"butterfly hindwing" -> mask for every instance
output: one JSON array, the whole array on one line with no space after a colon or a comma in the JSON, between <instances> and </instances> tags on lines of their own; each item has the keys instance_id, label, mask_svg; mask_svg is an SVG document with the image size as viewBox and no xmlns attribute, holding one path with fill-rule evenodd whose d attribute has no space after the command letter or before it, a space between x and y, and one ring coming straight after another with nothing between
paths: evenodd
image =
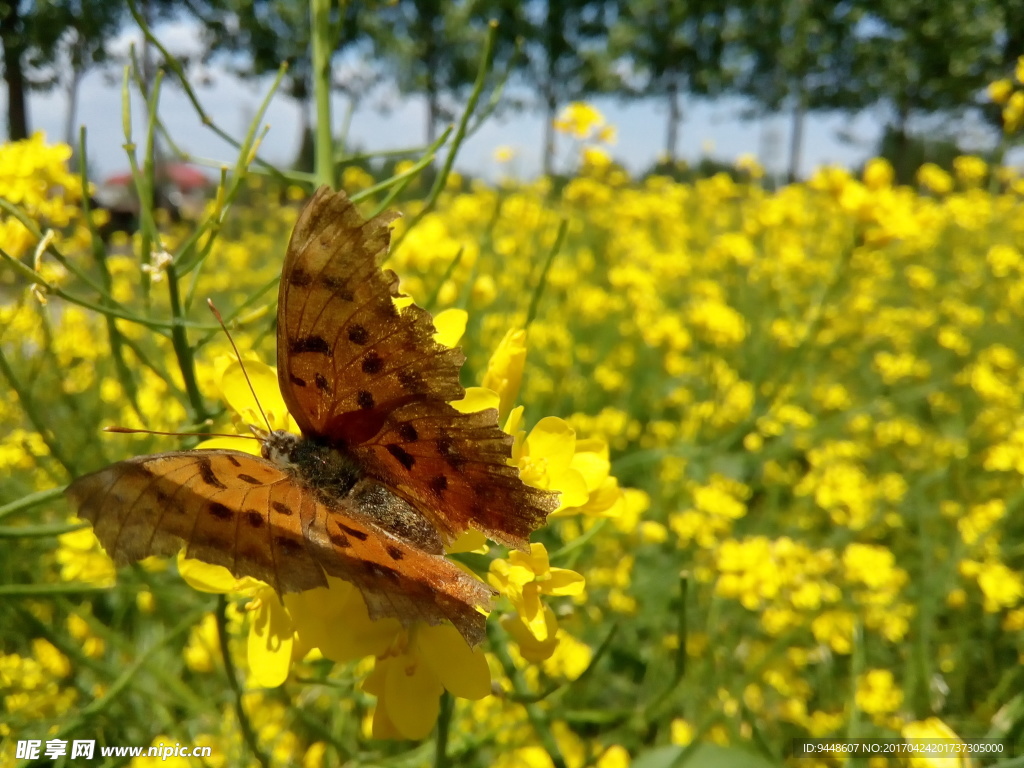
<instances>
[{"instance_id":1,"label":"butterfly hindwing","mask_svg":"<svg viewBox=\"0 0 1024 768\"><path fill-rule=\"evenodd\" d=\"M393 616L405 621L420 620L433 624L451 620L471 644L482 639L484 618L475 608L489 605L491 591L445 558L422 551L368 523L358 510L347 509L344 500L328 507L268 460L226 449L166 453L126 460L74 481L67 491L81 517L93 523L95 534L116 563L125 564L152 555L171 556L185 546L187 556L228 568L237 577L250 576L264 581L281 594L327 585L325 574L348 580L361 590L373 618Z\"/></svg>"},{"instance_id":2,"label":"butterfly hindwing","mask_svg":"<svg viewBox=\"0 0 1024 768\"><path fill-rule=\"evenodd\" d=\"M556 506L555 495L526 485L520 479L518 469L508 464L513 438L496 426L497 412L493 410L462 414L447 403L418 402L394 410L375 438L350 448L365 469L423 513L449 539L471 526L498 542L511 547L523 547L532 531L543 524L546 515Z\"/></svg>"},{"instance_id":3,"label":"butterfly hindwing","mask_svg":"<svg viewBox=\"0 0 1024 768\"><path fill-rule=\"evenodd\" d=\"M279 297L278 350L279 379L285 401L305 435L322 438L355 456L362 468L411 503L437 527L447 542L471 526L508 546L520 548L556 505L556 495L530 488L519 480L518 470L508 465L513 440L498 427L496 411L464 415L448 404L465 396L458 377L464 354L436 343L431 315L413 304L397 311L391 298L398 295L396 276L378 266L389 245L388 217L380 216L364 222L345 195L322 186L301 214L288 248Z\"/></svg>"}]
</instances>

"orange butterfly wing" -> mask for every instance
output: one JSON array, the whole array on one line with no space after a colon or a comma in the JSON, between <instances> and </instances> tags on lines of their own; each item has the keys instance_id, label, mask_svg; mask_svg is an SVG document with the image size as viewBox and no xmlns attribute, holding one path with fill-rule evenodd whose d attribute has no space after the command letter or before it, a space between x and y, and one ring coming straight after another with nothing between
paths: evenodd
<instances>
[{"instance_id":1,"label":"orange butterfly wing","mask_svg":"<svg viewBox=\"0 0 1024 768\"><path fill-rule=\"evenodd\" d=\"M118 564L133 562L151 555L170 556L186 545L186 556L226 567L237 577L250 576L264 581L281 594L327 585L326 574L350 581L362 591L372 618L394 616L405 622L420 620L433 624L449 619L472 646L483 638L485 618L476 608L489 606L492 591L442 556L429 554L374 526L344 499L331 509L319 502L313 493L295 484L287 474L267 460L227 449L154 454L121 462L76 480L67 490L81 517L90 521L102 545Z\"/></svg>"},{"instance_id":2,"label":"orange butterfly wing","mask_svg":"<svg viewBox=\"0 0 1024 768\"><path fill-rule=\"evenodd\" d=\"M367 472L415 506L448 541L472 526L496 541L518 549L526 547L529 536L556 506L556 495L526 486L508 460L513 440L498 427L496 410L464 415L447 404L465 396L458 376L465 355L436 343L431 315L414 304L397 311L391 299L399 294L397 276L379 267L390 241L388 213L365 222L344 194L321 187L300 215L288 247L279 293L278 364L280 385L287 406L305 435L321 437L349 451Z\"/></svg>"}]
</instances>

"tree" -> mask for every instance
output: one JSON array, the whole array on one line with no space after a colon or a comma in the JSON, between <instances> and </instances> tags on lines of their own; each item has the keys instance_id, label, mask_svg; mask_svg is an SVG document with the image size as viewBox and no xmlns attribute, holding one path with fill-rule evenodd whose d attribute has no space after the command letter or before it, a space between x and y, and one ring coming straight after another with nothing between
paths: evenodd
<instances>
[{"instance_id":1,"label":"tree","mask_svg":"<svg viewBox=\"0 0 1024 768\"><path fill-rule=\"evenodd\" d=\"M999 4L988 0L965 0L955 3L934 3L929 0L860 0L865 16L858 42L859 68L865 73L859 84L865 90L861 101L886 104L893 112L891 123L897 172L904 178L909 169L899 167L908 136L909 122L916 117L941 113L955 116L977 105L986 85L1001 75L1001 53L997 41L1007 34Z\"/></svg>"},{"instance_id":2,"label":"tree","mask_svg":"<svg viewBox=\"0 0 1024 768\"><path fill-rule=\"evenodd\" d=\"M522 50L518 73L526 85L532 87L538 95L537 104L545 118L542 161L545 174L551 174L555 150L554 124L559 108L569 102L612 90L617 82L612 73L613 65L608 54L608 19L612 4L603 0L549 0L526 3L509 0L493 0L480 4L477 13L487 13L498 22L498 50L507 52L516 49Z\"/></svg>"},{"instance_id":3,"label":"tree","mask_svg":"<svg viewBox=\"0 0 1024 768\"><path fill-rule=\"evenodd\" d=\"M792 116L791 139L788 176L793 181L799 176L804 121L808 112L829 109L856 110L868 106L872 99L856 86L859 76L855 56L857 33L864 10L850 3L836 3L831 0L756 0L742 7L742 33L739 39L744 61L738 83L740 92L751 98L759 110L770 113L789 108Z\"/></svg>"},{"instance_id":4,"label":"tree","mask_svg":"<svg viewBox=\"0 0 1024 768\"><path fill-rule=\"evenodd\" d=\"M386 64L402 94L423 94L427 104L426 141L433 144L440 122L452 119L453 112L445 100L461 98L473 82L483 49L486 32L472 23L473 5L465 0L400 0L382 9L380 23L374 28L374 42L377 54Z\"/></svg>"},{"instance_id":5,"label":"tree","mask_svg":"<svg viewBox=\"0 0 1024 768\"><path fill-rule=\"evenodd\" d=\"M630 74L624 78L624 90L633 98L664 98L668 105L665 156L671 162L676 158L679 126L682 116L680 97L684 94L712 96L721 94L732 78L727 59L735 31L729 4L723 0L619 0L617 18L610 31L610 52Z\"/></svg>"},{"instance_id":6,"label":"tree","mask_svg":"<svg viewBox=\"0 0 1024 768\"><path fill-rule=\"evenodd\" d=\"M60 40L71 21L67 6L61 2L27 3L18 0L8 0L0 3L0 42L3 46L4 79L7 87L8 103L7 131L9 140L15 141L27 138L30 132L27 99L29 89L45 82L35 83L31 76L33 71L53 61Z\"/></svg>"},{"instance_id":7,"label":"tree","mask_svg":"<svg viewBox=\"0 0 1024 768\"><path fill-rule=\"evenodd\" d=\"M308 4L291 0L219 0L225 13L205 21L205 38L210 56L224 55L234 62L236 54L244 54L244 63L233 66L234 73L244 78L255 78L278 70L282 62L287 62L288 68L282 91L297 102L300 110L300 146L296 166L311 170L311 116L310 112L312 93L311 24ZM365 25L371 23L375 3L352 3L332 4L330 21L335 53L356 48L367 41Z\"/></svg>"}]
</instances>

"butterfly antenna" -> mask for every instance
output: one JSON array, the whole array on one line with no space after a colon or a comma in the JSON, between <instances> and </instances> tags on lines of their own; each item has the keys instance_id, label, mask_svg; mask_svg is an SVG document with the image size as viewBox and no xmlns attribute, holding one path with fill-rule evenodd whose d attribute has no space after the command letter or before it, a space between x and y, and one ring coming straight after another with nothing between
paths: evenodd
<instances>
[{"instance_id":1,"label":"butterfly antenna","mask_svg":"<svg viewBox=\"0 0 1024 768\"><path fill-rule=\"evenodd\" d=\"M274 431L264 410L248 375L238 349L219 312L212 300L208 298L207 301L208 306L220 325L228 339L234 351L250 391L267 427L268 434Z\"/></svg>"},{"instance_id":2,"label":"butterfly antenna","mask_svg":"<svg viewBox=\"0 0 1024 768\"><path fill-rule=\"evenodd\" d=\"M234 434L200 432L194 433L172 432L159 431L144 429L138 429L115 426L105 426L102 430L110 433L133 434L148 434L166 436L176 436L183 437L187 436L206 437L227 437L247 439L255 439L257 438L244 435Z\"/></svg>"}]
</instances>

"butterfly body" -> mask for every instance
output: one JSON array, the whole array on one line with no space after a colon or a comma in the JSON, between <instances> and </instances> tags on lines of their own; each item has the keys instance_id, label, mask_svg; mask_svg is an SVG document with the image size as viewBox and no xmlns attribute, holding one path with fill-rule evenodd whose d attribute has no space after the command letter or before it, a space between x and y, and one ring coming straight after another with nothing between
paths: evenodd
<instances>
[{"instance_id":1,"label":"butterfly body","mask_svg":"<svg viewBox=\"0 0 1024 768\"><path fill-rule=\"evenodd\" d=\"M150 555L171 555L186 546L186 556L226 567L235 575L259 578L281 594L328 586L327 575L343 579L360 588L372 618L395 617L406 623L451 621L471 645L481 640L492 591L442 555L444 548L470 527L509 547L526 548L529 536L558 504L556 494L526 486L509 462L513 439L498 427L496 410L464 414L449 405L465 395L458 379L463 353L436 343L431 315L415 305L396 307L398 277L379 266L389 244L389 214L365 221L345 195L322 186L300 215L287 249L278 302L278 373L281 393L302 434L274 431L261 434L262 456L227 450L180 451L130 459L78 479L66 489L80 516L92 522L98 539L117 563L129 563Z\"/></svg>"},{"instance_id":2,"label":"butterfly body","mask_svg":"<svg viewBox=\"0 0 1024 768\"><path fill-rule=\"evenodd\" d=\"M372 478L363 474L355 460L341 449L320 440L304 438L285 431L273 431L263 440L262 455L289 474L294 481L314 494L320 502L331 509L344 504L351 512L363 518L369 523L429 553L442 554L443 546L437 531L422 514L406 501Z\"/></svg>"}]
</instances>

